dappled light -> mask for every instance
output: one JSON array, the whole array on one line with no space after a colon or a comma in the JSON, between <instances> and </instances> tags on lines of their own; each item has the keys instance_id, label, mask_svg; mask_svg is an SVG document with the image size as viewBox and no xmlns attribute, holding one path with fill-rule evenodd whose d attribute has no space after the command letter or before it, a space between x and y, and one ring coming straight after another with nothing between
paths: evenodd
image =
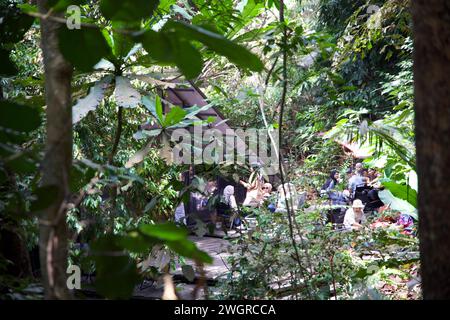
<instances>
[{"instance_id":1,"label":"dappled light","mask_svg":"<svg viewBox=\"0 0 450 320\"><path fill-rule=\"evenodd\" d=\"M407 0L119 0L3 0L0 9L0 300L413 300L450 298L449 139L450 33L448 1ZM177 314L188 315L193 310L180 308Z\"/></svg>"}]
</instances>

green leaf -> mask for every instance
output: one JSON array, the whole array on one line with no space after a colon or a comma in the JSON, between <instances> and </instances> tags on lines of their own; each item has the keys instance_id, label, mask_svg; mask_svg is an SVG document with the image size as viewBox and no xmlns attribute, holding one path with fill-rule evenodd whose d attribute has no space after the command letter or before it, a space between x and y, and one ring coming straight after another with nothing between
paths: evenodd
<instances>
[{"instance_id":1,"label":"green leaf","mask_svg":"<svg viewBox=\"0 0 450 320\"><path fill-rule=\"evenodd\" d=\"M126 299L131 297L135 286L140 280L140 279L135 261L126 254L119 245L117 245L118 238L110 235L100 238L91 245L92 258L95 262L96 270L95 287L99 293L110 299Z\"/></svg>"},{"instance_id":2,"label":"green leaf","mask_svg":"<svg viewBox=\"0 0 450 320\"><path fill-rule=\"evenodd\" d=\"M144 96L143 98L142 96L142 102L144 106L148 109L155 118L161 125L164 121L164 119L162 111L162 105L161 100L159 96L155 96L155 99L152 99L152 98L148 96Z\"/></svg>"},{"instance_id":3,"label":"green leaf","mask_svg":"<svg viewBox=\"0 0 450 320\"><path fill-rule=\"evenodd\" d=\"M54 12L58 12L65 11L69 5L74 5L80 6L86 3L86 0L49 0L48 2L48 6L51 7Z\"/></svg>"},{"instance_id":4,"label":"green leaf","mask_svg":"<svg viewBox=\"0 0 450 320\"><path fill-rule=\"evenodd\" d=\"M35 108L6 101L0 101L0 128L5 128L25 133L30 132L38 128L41 122L39 111Z\"/></svg>"},{"instance_id":5,"label":"green leaf","mask_svg":"<svg viewBox=\"0 0 450 320\"><path fill-rule=\"evenodd\" d=\"M183 256L194 260L206 263L212 263L212 259L206 252L199 250L193 242L186 239L179 241L167 241L166 243L170 249Z\"/></svg>"},{"instance_id":6,"label":"green leaf","mask_svg":"<svg viewBox=\"0 0 450 320\"><path fill-rule=\"evenodd\" d=\"M195 25L190 25L182 22L174 21L168 21L164 26L162 31L175 33L180 37L184 38L187 40L195 40L201 42L210 49L221 55L227 57L230 61L243 68L258 72L262 70L264 66L260 59L254 54L245 48L233 42L218 34Z\"/></svg>"},{"instance_id":7,"label":"green leaf","mask_svg":"<svg viewBox=\"0 0 450 320\"><path fill-rule=\"evenodd\" d=\"M22 40L24 35L28 30L34 22L34 18L30 16L23 13L17 4L11 2L6 6L2 5L1 19L0 24L0 37L1 41L0 46L4 48L18 42Z\"/></svg>"},{"instance_id":8,"label":"green leaf","mask_svg":"<svg viewBox=\"0 0 450 320\"><path fill-rule=\"evenodd\" d=\"M3 170L4 169L0 168L0 184L2 184L7 181L7 177L8 178L6 174Z\"/></svg>"},{"instance_id":9,"label":"green leaf","mask_svg":"<svg viewBox=\"0 0 450 320\"><path fill-rule=\"evenodd\" d=\"M391 209L397 211L401 213L410 215L412 217L416 220L418 220L417 209L408 202L402 199L400 199L394 196L389 190L385 189L386 190L379 191L378 195L380 199L384 204L389 205Z\"/></svg>"},{"instance_id":10,"label":"green leaf","mask_svg":"<svg viewBox=\"0 0 450 320\"><path fill-rule=\"evenodd\" d=\"M166 114L165 119L163 123L163 127L166 128L174 125L182 121L188 112L182 108L178 106L174 106L170 109L169 113Z\"/></svg>"},{"instance_id":11,"label":"green leaf","mask_svg":"<svg viewBox=\"0 0 450 320\"><path fill-rule=\"evenodd\" d=\"M57 197L59 191L57 186L53 185L48 185L50 186L45 186L37 188L34 193L37 199L31 202L30 211L33 212L44 210L50 206L56 201Z\"/></svg>"},{"instance_id":12,"label":"green leaf","mask_svg":"<svg viewBox=\"0 0 450 320\"><path fill-rule=\"evenodd\" d=\"M198 50L187 41L182 40L177 42L174 46L175 50L174 54L175 54L174 60L177 66L183 74L187 79L192 79L198 76L201 71L203 66L203 62L202 57Z\"/></svg>"},{"instance_id":13,"label":"green leaf","mask_svg":"<svg viewBox=\"0 0 450 320\"><path fill-rule=\"evenodd\" d=\"M139 230L145 235L163 240L172 241L185 240L189 232L186 228L179 227L173 223L167 222L168 223L156 224L152 225L148 224L144 224L139 227Z\"/></svg>"},{"instance_id":14,"label":"green leaf","mask_svg":"<svg viewBox=\"0 0 450 320\"><path fill-rule=\"evenodd\" d=\"M121 247L131 252L136 253L144 253L149 251L153 244L157 243L156 242L150 243L148 239L144 239L138 232L134 231L133 231L128 234L129 235L123 236L118 236L117 240L117 244Z\"/></svg>"},{"instance_id":15,"label":"green leaf","mask_svg":"<svg viewBox=\"0 0 450 320\"><path fill-rule=\"evenodd\" d=\"M76 165L73 165L71 169L69 183L70 189L72 193L78 193L81 189L85 187L95 175L96 171L94 169L90 168L89 167L85 169L75 164Z\"/></svg>"},{"instance_id":16,"label":"green leaf","mask_svg":"<svg viewBox=\"0 0 450 320\"><path fill-rule=\"evenodd\" d=\"M100 10L104 16L108 19L112 20L132 22L142 19L147 18L151 18L153 12L159 4L159 0L101 0L100 5Z\"/></svg>"},{"instance_id":17,"label":"green leaf","mask_svg":"<svg viewBox=\"0 0 450 320\"><path fill-rule=\"evenodd\" d=\"M88 28L70 30L64 27L59 30L59 43L60 49L65 58L79 70L85 72L91 71L96 64L104 57L106 57L112 53L101 30Z\"/></svg>"},{"instance_id":18,"label":"green leaf","mask_svg":"<svg viewBox=\"0 0 450 320\"><path fill-rule=\"evenodd\" d=\"M413 189L410 187L406 185L401 185L392 181L382 181L382 184L396 197L400 199L408 201L408 202L416 208L417 208L417 192Z\"/></svg>"},{"instance_id":19,"label":"green leaf","mask_svg":"<svg viewBox=\"0 0 450 320\"><path fill-rule=\"evenodd\" d=\"M36 173L37 167L36 161L35 161L31 158L30 158L28 153L23 153L18 156L14 156L11 160L5 162L8 168L18 174L24 174L24 175Z\"/></svg>"},{"instance_id":20,"label":"green leaf","mask_svg":"<svg viewBox=\"0 0 450 320\"><path fill-rule=\"evenodd\" d=\"M10 56L10 51L5 50L0 48L0 61L3 61L0 65L0 77L8 77L15 76L18 72L18 70L14 63L11 60L9 54Z\"/></svg>"},{"instance_id":21,"label":"green leaf","mask_svg":"<svg viewBox=\"0 0 450 320\"><path fill-rule=\"evenodd\" d=\"M123 60L128 54L131 50L135 44L131 37L122 33L118 32L113 32L112 39L113 37L113 45L112 50L115 57ZM113 22L112 25L114 29L124 29L127 27L126 24L121 23L117 22Z\"/></svg>"},{"instance_id":22,"label":"green leaf","mask_svg":"<svg viewBox=\"0 0 450 320\"><path fill-rule=\"evenodd\" d=\"M141 41L144 48L148 53L148 55L157 61L162 63L169 64L174 63L175 59L174 50L172 43L169 37L165 34L160 32L156 32L152 30L148 30L141 38Z\"/></svg>"}]
</instances>

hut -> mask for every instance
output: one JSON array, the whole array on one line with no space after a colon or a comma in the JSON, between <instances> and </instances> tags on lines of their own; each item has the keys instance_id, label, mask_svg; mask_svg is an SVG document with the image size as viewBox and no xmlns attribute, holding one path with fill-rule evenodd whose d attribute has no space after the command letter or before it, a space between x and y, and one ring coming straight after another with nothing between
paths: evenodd
<instances>
[{"instance_id":1,"label":"hut","mask_svg":"<svg viewBox=\"0 0 450 320\"><path fill-rule=\"evenodd\" d=\"M159 90L159 94L163 103L163 113L169 113L171 105L187 108L195 106L202 107L208 105L207 97L194 83L189 82L183 84L179 83ZM198 112L195 116L201 120L210 120L206 127L207 128L215 129L221 132L225 142L223 147L234 152L235 146L240 146L246 148L245 142L235 133L235 129L231 128L223 114L214 106ZM191 194L189 204L185 207L185 211L188 218L188 223L194 223L194 219L199 219L205 222L210 222L213 212L206 204L205 198L198 194ZM246 190L243 186L231 179L217 176L214 182L216 188L216 193L221 194L227 185L233 185L235 188L235 196L238 203L242 203L246 195ZM186 185L191 183L196 173L196 166L192 164L189 171L184 173L184 182ZM254 160L259 163L264 163L257 157L257 150L254 150L249 147L248 154ZM186 128L192 133L194 132L194 125ZM227 141L234 141L231 145ZM211 121L212 117L214 117L214 121Z\"/></svg>"}]
</instances>

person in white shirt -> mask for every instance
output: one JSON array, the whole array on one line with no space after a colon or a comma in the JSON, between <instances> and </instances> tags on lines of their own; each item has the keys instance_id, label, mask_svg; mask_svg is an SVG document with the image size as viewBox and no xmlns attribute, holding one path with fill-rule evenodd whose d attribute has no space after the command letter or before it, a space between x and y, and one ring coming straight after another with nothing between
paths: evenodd
<instances>
[{"instance_id":1,"label":"person in white shirt","mask_svg":"<svg viewBox=\"0 0 450 320\"><path fill-rule=\"evenodd\" d=\"M352 207L347 210L345 214L344 221L344 225L345 229L350 230L357 230L361 228L362 228L362 223L363 225L366 221L363 210L364 209L364 205L361 200L357 199L353 201Z\"/></svg>"},{"instance_id":2,"label":"person in white shirt","mask_svg":"<svg viewBox=\"0 0 450 320\"><path fill-rule=\"evenodd\" d=\"M366 185L367 179L363 175L363 167L361 163L357 163L355 166L355 173L349 180L348 185L348 189L350 190L352 197L355 197L355 191L357 187L360 187Z\"/></svg>"}]
</instances>

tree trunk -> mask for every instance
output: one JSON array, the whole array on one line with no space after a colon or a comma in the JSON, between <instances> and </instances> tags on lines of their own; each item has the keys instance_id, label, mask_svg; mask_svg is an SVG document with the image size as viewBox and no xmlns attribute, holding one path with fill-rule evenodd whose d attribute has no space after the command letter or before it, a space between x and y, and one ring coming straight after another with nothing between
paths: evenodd
<instances>
[{"instance_id":1,"label":"tree trunk","mask_svg":"<svg viewBox=\"0 0 450 320\"><path fill-rule=\"evenodd\" d=\"M72 124L71 87L72 67L63 57L59 50L57 32L59 28L65 26L47 19L41 19L41 45L44 58L47 126L46 127L46 150L43 165L42 185L55 185L58 189L57 200L40 216L40 256L42 272L42 279L45 290L45 299L65 299L70 297L66 282L67 256L68 252L67 243L68 232L66 222L66 208L65 201L69 195L69 172L72 161ZM39 11L44 14L47 12L46 6L47 0L38 0Z\"/></svg>"},{"instance_id":2,"label":"tree trunk","mask_svg":"<svg viewBox=\"0 0 450 320\"><path fill-rule=\"evenodd\" d=\"M412 6L414 29L414 69L417 166L419 182L419 197L418 201L420 216L419 226L420 240L422 285L424 299L450 299L450 293L450 155L450 2L446 0L412 0Z\"/></svg>"}]
</instances>

